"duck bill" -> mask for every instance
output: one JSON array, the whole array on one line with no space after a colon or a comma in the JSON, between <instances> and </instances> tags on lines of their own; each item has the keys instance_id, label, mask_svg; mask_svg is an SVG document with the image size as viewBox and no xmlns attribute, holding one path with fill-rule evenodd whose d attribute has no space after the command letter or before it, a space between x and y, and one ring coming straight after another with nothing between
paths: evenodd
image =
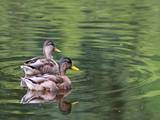
<instances>
[{"instance_id":1,"label":"duck bill","mask_svg":"<svg viewBox=\"0 0 160 120\"><path fill-rule=\"evenodd\" d=\"M81 70L77 67L73 65L71 68L71 69L75 71L77 71Z\"/></svg>"},{"instance_id":2,"label":"duck bill","mask_svg":"<svg viewBox=\"0 0 160 120\"><path fill-rule=\"evenodd\" d=\"M57 48L55 48L56 53L57 52L61 52L62 51Z\"/></svg>"},{"instance_id":3,"label":"duck bill","mask_svg":"<svg viewBox=\"0 0 160 120\"><path fill-rule=\"evenodd\" d=\"M75 105L80 103L77 101L73 102L70 104Z\"/></svg>"}]
</instances>

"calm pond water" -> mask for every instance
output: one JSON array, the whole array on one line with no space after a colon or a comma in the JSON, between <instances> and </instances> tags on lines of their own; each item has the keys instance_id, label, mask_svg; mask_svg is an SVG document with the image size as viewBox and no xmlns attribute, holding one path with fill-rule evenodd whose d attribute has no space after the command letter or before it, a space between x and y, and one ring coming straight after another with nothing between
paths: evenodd
<instances>
[{"instance_id":1,"label":"calm pond water","mask_svg":"<svg viewBox=\"0 0 160 120\"><path fill-rule=\"evenodd\" d=\"M6 119L7 120L72 120L156 120L160 120L160 73L160 39L160 15L160 0L120 0L116 1L112 0L81 0L77 1L73 0L18 0L0 0L1 5L0 8L0 78L0 120ZM19 67L25 60L42 54L42 44L45 38L53 39L56 43L57 47L63 51L61 54L57 53L56 52L55 57L57 60L63 55L71 57L76 65L82 70L78 72L69 71L67 74L72 81L73 88L71 94L65 98L71 101L79 101L79 104L73 106L71 114L67 115L61 114L56 103L40 104L35 105L31 104L27 105L20 104L20 99L27 92L20 87L20 78L23 74Z\"/></svg>"}]
</instances>

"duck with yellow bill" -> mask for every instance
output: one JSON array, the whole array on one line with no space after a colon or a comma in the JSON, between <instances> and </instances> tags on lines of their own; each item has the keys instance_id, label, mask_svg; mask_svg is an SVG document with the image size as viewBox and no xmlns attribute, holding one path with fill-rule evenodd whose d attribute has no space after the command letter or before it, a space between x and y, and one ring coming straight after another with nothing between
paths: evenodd
<instances>
[{"instance_id":1,"label":"duck with yellow bill","mask_svg":"<svg viewBox=\"0 0 160 120\"><path fill-rule=\"evenodd\" d=\"M57 63L53 58L53 55L51 55L55 52L62 52L57 48L56 47L54 42L50 40L46 40L43 45L43 52L44 56L42 57L37 57L27 60L21 67L23 70L25 74L25 76L29 76L40 75L47 73L52 74L59 74L59 67Z\"/></svg>"}]
</instances>

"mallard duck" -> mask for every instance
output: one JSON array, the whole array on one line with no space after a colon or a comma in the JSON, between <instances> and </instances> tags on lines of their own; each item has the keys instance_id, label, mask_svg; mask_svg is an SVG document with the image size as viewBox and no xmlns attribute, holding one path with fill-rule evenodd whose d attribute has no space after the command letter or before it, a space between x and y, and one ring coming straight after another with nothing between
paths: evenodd
<instances>
[{"instance_id":1,"label":"mallard duck","mask_svg":"<svg viewBox=\"0 0 160 120\"><path fill-rule=\"evenodd\" d=\"M62 52L60 50L56 48L54 42L50 41L51 40L46 40L43 45L43 51L44 57L36 57L26 61L21 67L23 70L25 74L25 76L28 76L39 75L47 73L54 74L58 74L59 72L59 67L57 63L53 58L52 53L56 51L58 52Z\"/></svg>"},{"instance_id":2,"label":"mallard duck","mask_svg":"<svg viewBox=\"0 0 160 120\"><path fill-rule=\"evenodd\" d=\"M54 91L61 90L70 90L71 88L71 82L70 80L65 74L68 69L79 70L76 66L73 65L71 59L67 57L65 57L61 59L59 63L59 68L60 74L54 75L49 74L45 74L41 76L34 76L21 78L21 85L22 87L26 87L31 90L35 90L39 91L44 90Z\"/></svg>"}]
</instances>

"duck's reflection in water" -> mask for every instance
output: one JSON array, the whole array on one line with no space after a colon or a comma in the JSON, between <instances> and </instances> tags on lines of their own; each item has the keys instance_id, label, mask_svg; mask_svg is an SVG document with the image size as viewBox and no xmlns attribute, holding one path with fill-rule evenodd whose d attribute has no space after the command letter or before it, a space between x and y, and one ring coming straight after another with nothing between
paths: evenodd
<instances>
[{"instance_id":1,"label":"duck's reflection in water","mask_svg":"<svg viewBox=\"0 0 160 120\"><path fill-rule=\"evenodd\" d=\"M22 98L20 102L20 103L25 104L43 103L54 102L56 102L58 104L59 110L62 112L60 113L67 114L71 113L72 107L72 105L79 103L77 102L71 102L64 99L67 96L72 92L70 91L60 91L56 92L50 91L39 91L27 90L27 92Z\"/></svg>"}]
</instances>

